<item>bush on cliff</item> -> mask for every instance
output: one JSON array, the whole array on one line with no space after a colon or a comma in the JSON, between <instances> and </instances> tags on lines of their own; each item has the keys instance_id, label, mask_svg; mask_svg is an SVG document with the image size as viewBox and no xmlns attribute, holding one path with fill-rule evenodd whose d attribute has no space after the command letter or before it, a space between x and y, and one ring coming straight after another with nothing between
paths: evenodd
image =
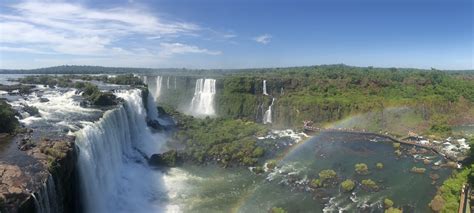
<instances>
[{"instance_id":1,"label":"bush on cliff","mask_svg":"<svg viewBox=\"0 0 474 213\"><path fill-rule=\"evenodd\" d=\"M15 112L11 107L6 101L0 100L0 133L12 133L18 128L19 124L19 123L15 116Z\"/></svg>"},{"instance_id":2,"label":"bush on cliff","mask_svg":"<svg viewBox=\"0 0 474 213\"><path fill-rule=\"evenodd\" d=\"M177 151L173 150L160 154L153 154L150 158L148 162L152 165L154 166L158 166L173 167L177 165L180 161L180 159Z\"/></svg>"}]
</instances>

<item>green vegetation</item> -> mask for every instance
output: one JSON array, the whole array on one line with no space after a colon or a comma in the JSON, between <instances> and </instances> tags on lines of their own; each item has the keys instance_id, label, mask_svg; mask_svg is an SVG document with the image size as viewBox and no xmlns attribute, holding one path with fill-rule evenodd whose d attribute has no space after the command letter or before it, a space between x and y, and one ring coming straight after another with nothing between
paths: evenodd
<instances>
[{"instance_id":1,"label":"green vegetation","mask_svg":"<svg viewBox=\"0 0 474 213\"><path fill-rule=\"evenodd\" d=\"M349 192L353 190L355 186L355 182L349 179L346 180L341 183L341 185L342 189L346 192Z\"/></svg>"},{"instance_id":2,"label":"green vegetation","mask_svg":"<svg viewBox=\"0 0 474 213\"><path fill-rule=\"evenodd\" d=\"M359 164L355 164L355 171L357 174L364 175L368 174L369 172L367 164L363 163L357 163Z\"/></svg>"},{"instance_id":3,"label":"green vegetation","mask_svg":"<svg viewBox=\"0 0 474 213\"><path fill-rule=\"evenodd\" d=\"M384 206L385 208L389 208L393 207L394 203L393 201L387 198L385 198L384 201Z\"/></svg>"},{"instance_id":4,"label":"green vegetation","mask_svg":"<svg viewBox=\"0 0 474 213\"><path fill-rule=\"evenodd\" d=\"M384 168L384 167L383 163L379 162L377 163L376 164L376 168L380 170Z\"/></svg>"},{"instance_id":5,"label":"green vegetation","mask_svg":"<svg viewBox=\"0 0 474 213\"><path fill-rule=\"evenodd\" d=\"M323 184L323 182L319 179L313 179L310 184L312 187L317 188L322 186Z\"/></svg>"},{"instance_id":6,"label":"green vegetation","mask_svg":"<svg viewBox=\"0 0 474 213\"><path fill-rule=\"evenodd\" d=\"M159 166L173 167L175 166L179 163L180 159L176 150L170 150L170 151L160 154L153 154L148 161L150 165Z\"/></svg>"},{"instance_id":7,"label":"green vegetation","mask_svg":"<svg viewBox=\"0 0 474 213\"><path fill-rule=\"evenodd\" d=\"M268 212L273 213L287 213L287 211L282 208L278 207L274 207Z\"/></svg>"},{"instance_id":8,"label":"green vegetation","mask_svg":"<svg viewBox=\"0 0 474 213\"><path fill-rule=\"evenodd\" d=\"M100 106L107 106L116 105L118 102L116 96L110 92L104 92L100 91L98 87L95 85L91 83L85 82L86 83L81 82L75 84L76 88L84 90L82 95L90 104Z\"/></svg>"},{"instance_id":9,"label":"green vegetation","mask_svg":"<svg viewBox=\"0 0 474 213\"><path fill-rule=\"evenodd\" d=\"M176 132L173 138L177 141L186 144L186 149L185 151L187 156L199 162L204 162L208 160L215 160L226 166L234 164L248 165L252 165L256 164L259 158L263 156L265 152L264 148L257 145L256 139L255 135L264 135L269 130L262 125L249 121L220 118L214 118L198 119L167 109L168 113L174 116L177 121L177 125L180 130Z\"/></svg>"},{"instance_id":10,"label":"green vegetation","mask_svg":"<svg viewBox=\"0 0 474 213\"><path fill-rule=\"evenodd\" d=\"M468 142L470 143L471 147L470 153L470 157L467 162L468 166L464 167L461 171L454 170L450 178L446 179L438 190L436 195L430 203L429 205L433 211L446 213L451 212L457 212L459 204L459 198L462 188L464 184L468 183L472 185L474 184L474 150L473 146L474 141L473 138L468 138Z\"/></svg>"},{"instance_id":11,"label":"green vegetation","mask_svg":"<svg viewBox=\"0 0 474 213\"><path fill-rule=\"evenodd\" d=\"M391 207L387 209L386 208L385 213L400 213L404 212L400 209Z\"/></svg>"},{"instance_id":12,"label":"green vegetation","mask_svg":"<svg viewBox=\"0 0 474 213\"><path fill-rule=\"evenodd\" d=\"M337 173L333 170L327 169L329 170L323 170L319 172L319 177L322 182L324 182L326 180L332 179L336 177Z\"/></svg>"},{"instance_id":13,"label":"green vegetation","mask_svg":"<svg viewBox=\"0 0 474 213\"><path fill-rule=\"evenodd\" d=\"M276 167L277 163L277 161L275 160L271 160L267 162L266 167L271 170L272 170Z\"/></svg>"},{"instance_id":14,"label":"green vegetation","mask_svg":"<svg viewBox=\"0 0 474 213\"><path fill-rule=\"evenodd\" d=\"M401 144L399 143L393 143L392 146L393 144L393 148L398 150L399 148L400 150Z\"/></svg>"},{"instance_id":15,"label":"green vegetation","mask_svg":"<svg viewBox=\"0 0 474 213\"><path fill-rule=\"evenodd\" d=\"M15 112L8 103L3 100L0 100L0 133L12 133L19 127L19 123L15 116Z\"/></svg>"},{"instance_id":16,"label":"green vegetation","mask_svg":"<svg viewBox=\"0 0 474 213\"><path fill-rule=\"evenodd\" d=\"M362 185L366 187L367 189L374 190L378 190L379 188L379 187L373 180L369 179L365 179L361 181Z\"/></svg>"}]
</instances>

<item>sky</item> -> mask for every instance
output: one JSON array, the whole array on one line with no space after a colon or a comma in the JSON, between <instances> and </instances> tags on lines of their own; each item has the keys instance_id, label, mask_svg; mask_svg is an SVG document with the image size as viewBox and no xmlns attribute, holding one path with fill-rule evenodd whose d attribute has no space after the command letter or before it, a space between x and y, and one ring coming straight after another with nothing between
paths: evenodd
<instances>
[{"instance_id":1,"label":"sky","mask_svg":"<svg viewBox=\"0 0 474 213\"><path fill-rule=\"evenodd\" d=\"M1 0L0 5L0 69L25 69L65 65L90 65L120 67L171 68L247 68L301 66L325 64L344 64L358 66L429 68L446 69L474 69L474 8L472 0L94 0L63 1L57 0Z\"/></svg>"}]
</instances>

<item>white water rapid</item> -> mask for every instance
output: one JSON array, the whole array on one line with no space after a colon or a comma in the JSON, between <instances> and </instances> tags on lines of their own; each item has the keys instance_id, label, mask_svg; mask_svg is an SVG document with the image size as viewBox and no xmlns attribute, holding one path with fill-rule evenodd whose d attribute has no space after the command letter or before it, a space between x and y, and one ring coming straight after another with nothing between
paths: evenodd
<instances>
[{"instance_id":1,"label":"white water rapid","mask_svg":"<svg viewBox=\"0 0 474 213\"><path fill-rule=\"evenodd\" d=\"M272 123L272 109L275 99L276 98L272 98L272 100L271 104L267 110L265 112L263 118L263 123L266 124Z\"/></svg>"},{"instance_id":2,"label":"white water rapid","mask_svg":"<svg viewBox=\"0 0 474 213\"><path fill-rule=\"evenodd\" d=\"M106 112L100 120L84 128L76 133L76 144L79 150L78 163L82 200L85 212L167 212L166 202L167 196L162 180L164 174L149 167L144 156L150 156L155 153L160 153L161 147L165 140L164 135L160 134L152 134L146 123L147 114L143 104L140 90L132 90L114 93L119 97L124 99L124 104L117 108Z\"/></svg>"},{"instance_id":3,"label":"white water rapid","mask_svg":"<svg viewBox=\"0 0 474 213\"><path fill-rule=\"evenodd\" d=\"M194 95L192 99L190 108L189 113L195 116L201 117L204 116L211 116L215 115L214 102L214 97L216 93L216 87L215 89L216 79L197 79L196 83Z\"/></svg>"}]
</instances>

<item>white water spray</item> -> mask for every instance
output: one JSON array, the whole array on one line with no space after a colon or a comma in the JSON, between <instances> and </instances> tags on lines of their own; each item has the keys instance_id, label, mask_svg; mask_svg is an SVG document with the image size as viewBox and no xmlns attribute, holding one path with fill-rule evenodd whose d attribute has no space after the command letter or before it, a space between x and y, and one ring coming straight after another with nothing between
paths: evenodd
<instances>
[{"instance_id":1,"label":"white water spray","mask_svg":"<svg viewBox=\"0 0 474 213\"><path fill-rule=\"evenodd\" d=\"M215 115L214 102L214 98L216 91L215 85L216 81L215 79L199 79L196 81L195 92L193 98L191 102L190 113L195 116L211 116Z\"/></svg>"},{"instance_id":2,"label":"white water spray","mask_svg":"<svg viewBox=\"0 0 474 213\"><path fill-rule=\"evenodd\" d=\"M162 78L161 76L156 76L155 92L154 93L155 101L158 101L161 94Z\"/></svg>"},{"instance_id":3,"label":"white water spray","mask_svg":"<svg viewBox=\"0 0 474 213\"><path fill-rule=\"evenodd\" d=\"M266 80L263 80L263 95L269 96L268 95L266 85Z\"/></svg>"},{"instance_id":4,"label":"white water spray","mask_svg":"<svg viewBox=\"0 0 474 213\"><path fill-rule=\"evenodd\" d=\"M272 98L272 101L270 106L269 107L265 112L263 118L263 123L265 124L272 123L272 109L275 99L276 98Z\"/></svg>"}]
</instances>

